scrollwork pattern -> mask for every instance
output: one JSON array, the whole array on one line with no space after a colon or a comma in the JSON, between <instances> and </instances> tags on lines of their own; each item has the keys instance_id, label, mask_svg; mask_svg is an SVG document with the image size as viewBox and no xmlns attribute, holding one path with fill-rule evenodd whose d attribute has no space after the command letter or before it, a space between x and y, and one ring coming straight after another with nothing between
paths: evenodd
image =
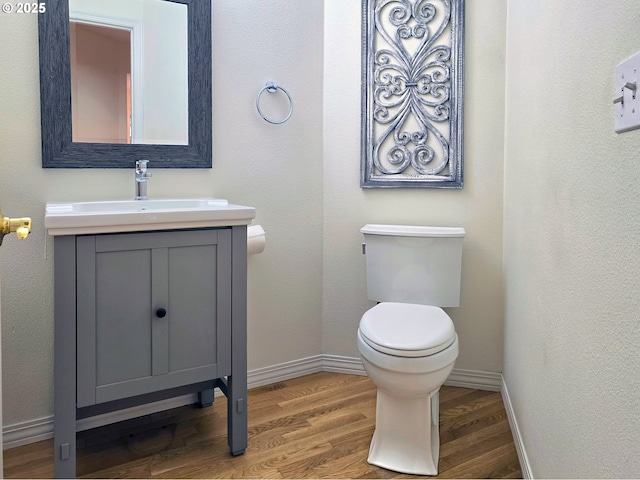
<instances>
[{"instance_id":1,"label":"scrollwork pattern","mask_svg":"<svg viewBox=\"0 0 640 480\"><path fill-rule=\"evenodd\" d=\"M462 122L463 90L462 73L464 0L363 0L363 154L361 183L362 187L429 187L462 188Z\"/></svg>"}]
</instances>

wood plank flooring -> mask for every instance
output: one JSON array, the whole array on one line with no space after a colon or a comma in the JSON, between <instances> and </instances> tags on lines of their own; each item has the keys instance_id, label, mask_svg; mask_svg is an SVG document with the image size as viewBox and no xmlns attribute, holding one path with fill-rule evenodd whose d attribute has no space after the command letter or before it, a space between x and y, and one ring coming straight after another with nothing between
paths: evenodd
<instances>
[{"instance_id":1,"label":"wood plank flooring","mask_svg":"<svg viewBox=\"0 0 640 480\"><path fill-rule=\"evenodd\" d=\"M184 407L78 433L78 476L91 478L421 478L389 471L370 465L366 461L369 444L375 425L375 386L367 377L323 372L250 390L248 399L249 417L249 445L244 455L233 457L228 453L226 433L226 399L218 396L212 408ZM500 393L443 386L440 394L441 448L438 478L521 478L521 472ZM53 474L52 440L48 440L4 451L4 478L51 478Z\"/></svg>"}]
</instances>

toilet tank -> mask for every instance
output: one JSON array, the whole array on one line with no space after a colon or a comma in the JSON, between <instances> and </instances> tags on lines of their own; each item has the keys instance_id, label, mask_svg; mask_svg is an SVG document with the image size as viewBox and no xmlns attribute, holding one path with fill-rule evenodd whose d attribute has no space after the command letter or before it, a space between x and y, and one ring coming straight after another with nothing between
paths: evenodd
<instances>
[{"instance_id":1,"label":"toilet tank","mask_svg":"<svg viewBox=\"0 0 640 480\"><path fill-rule=\"evenodd\" d=\"M423 304L444 307L459 307L461 270L462 245L465 234L464 228L454 227L403 226L397 225L374 225L368 224L363 227L366 261L368 299L380 302L395 302Z\"/></svg>"}]
</instances>

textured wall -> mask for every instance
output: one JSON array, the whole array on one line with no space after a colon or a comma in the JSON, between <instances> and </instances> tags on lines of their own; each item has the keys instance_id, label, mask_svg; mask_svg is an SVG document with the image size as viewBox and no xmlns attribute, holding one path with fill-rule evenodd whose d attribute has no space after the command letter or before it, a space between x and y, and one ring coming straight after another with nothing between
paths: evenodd
<instances>
[{"instance_id":1,"label":"textured wall","mask_svg":"<svg viewBox=\"0 0 640 480\"><path fill-rule=\"evenodd\" d=\"M502 283L502 203L506 3L502 0L468 1L466 10L465 105L464 145L465 151L464 190L404 189L360 189L359 184L360 146L360 1L325 0L324 145L324 229L323 352L358 357L355 335L360 316L374 304L367 300L364 261L360 246L363 239L359 230L365 223L391 223L465 227L467 232L463 249L461 307L447 310L453 320L460 339L460 354L456 368L500 372L502 367L503 290Z\"/></svg>"},{"instance_id":2,"label":"textured wall","mask_svg":"<svg viewBox=\"0 0 640 480\"><path fill-rule=\"evenodd\" d=\"M637 0L605 2L538 0L525 2L510 1L508 14L504 240L506 296L505 377L535 478L581 477L636 478L640 471L640 354L640 307L639 303L640 279L640 189L640 129L620 135L613 132L614 66L640 49L640 13Z\"/></svg>"},{"instance_id":3,"label":"textured wall","mask_svg":"<svg viewBox=\"0 0 640 480\"><path fill-rule=\"evenodd\" d=\"M322 170L322 76L322 7L322 1L255 0L248 2L217 0L213 4L213 170L160 170L149 164L154 176L149 185L150 197L217 196L258 208L255 222L264 225L268 240L265 253L249 259L249 369L257 368L319 354L321 338ZM0 205L6 214L31 216L34 223L33 233L25 243L7 237L1 249L4 423L10 425L47 416L52 413L53 295L51 242L43 228L44 205L48 201L115 199L131 199L134 193L134 167L129 170L48 170L41 169L37 21L35 15L0 14ZM296 109L289 122L278 127L261 120L255 109L255 96L269 79L283 84L294 98ZM45 241L48 246L48 257L44 259Z\"/></svg>"}]
</instances>

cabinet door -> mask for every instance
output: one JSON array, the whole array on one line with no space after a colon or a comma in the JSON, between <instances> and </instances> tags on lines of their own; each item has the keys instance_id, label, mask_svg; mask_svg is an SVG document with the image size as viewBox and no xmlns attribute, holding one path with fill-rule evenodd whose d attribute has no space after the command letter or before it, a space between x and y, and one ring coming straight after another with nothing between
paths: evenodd
<instances>
[{"instance_id":1,"label":"cabinet door","mask_svg":"<svg viewBox=\"0 0 640 480\"><path fill-rule=\"evenodd\" d=\"M81 407L222 377L230 372L231 235L229 229L208 229L204 230L85 236L77 238L77 346L77 406Z\"/></svg>"}]
</instances>

